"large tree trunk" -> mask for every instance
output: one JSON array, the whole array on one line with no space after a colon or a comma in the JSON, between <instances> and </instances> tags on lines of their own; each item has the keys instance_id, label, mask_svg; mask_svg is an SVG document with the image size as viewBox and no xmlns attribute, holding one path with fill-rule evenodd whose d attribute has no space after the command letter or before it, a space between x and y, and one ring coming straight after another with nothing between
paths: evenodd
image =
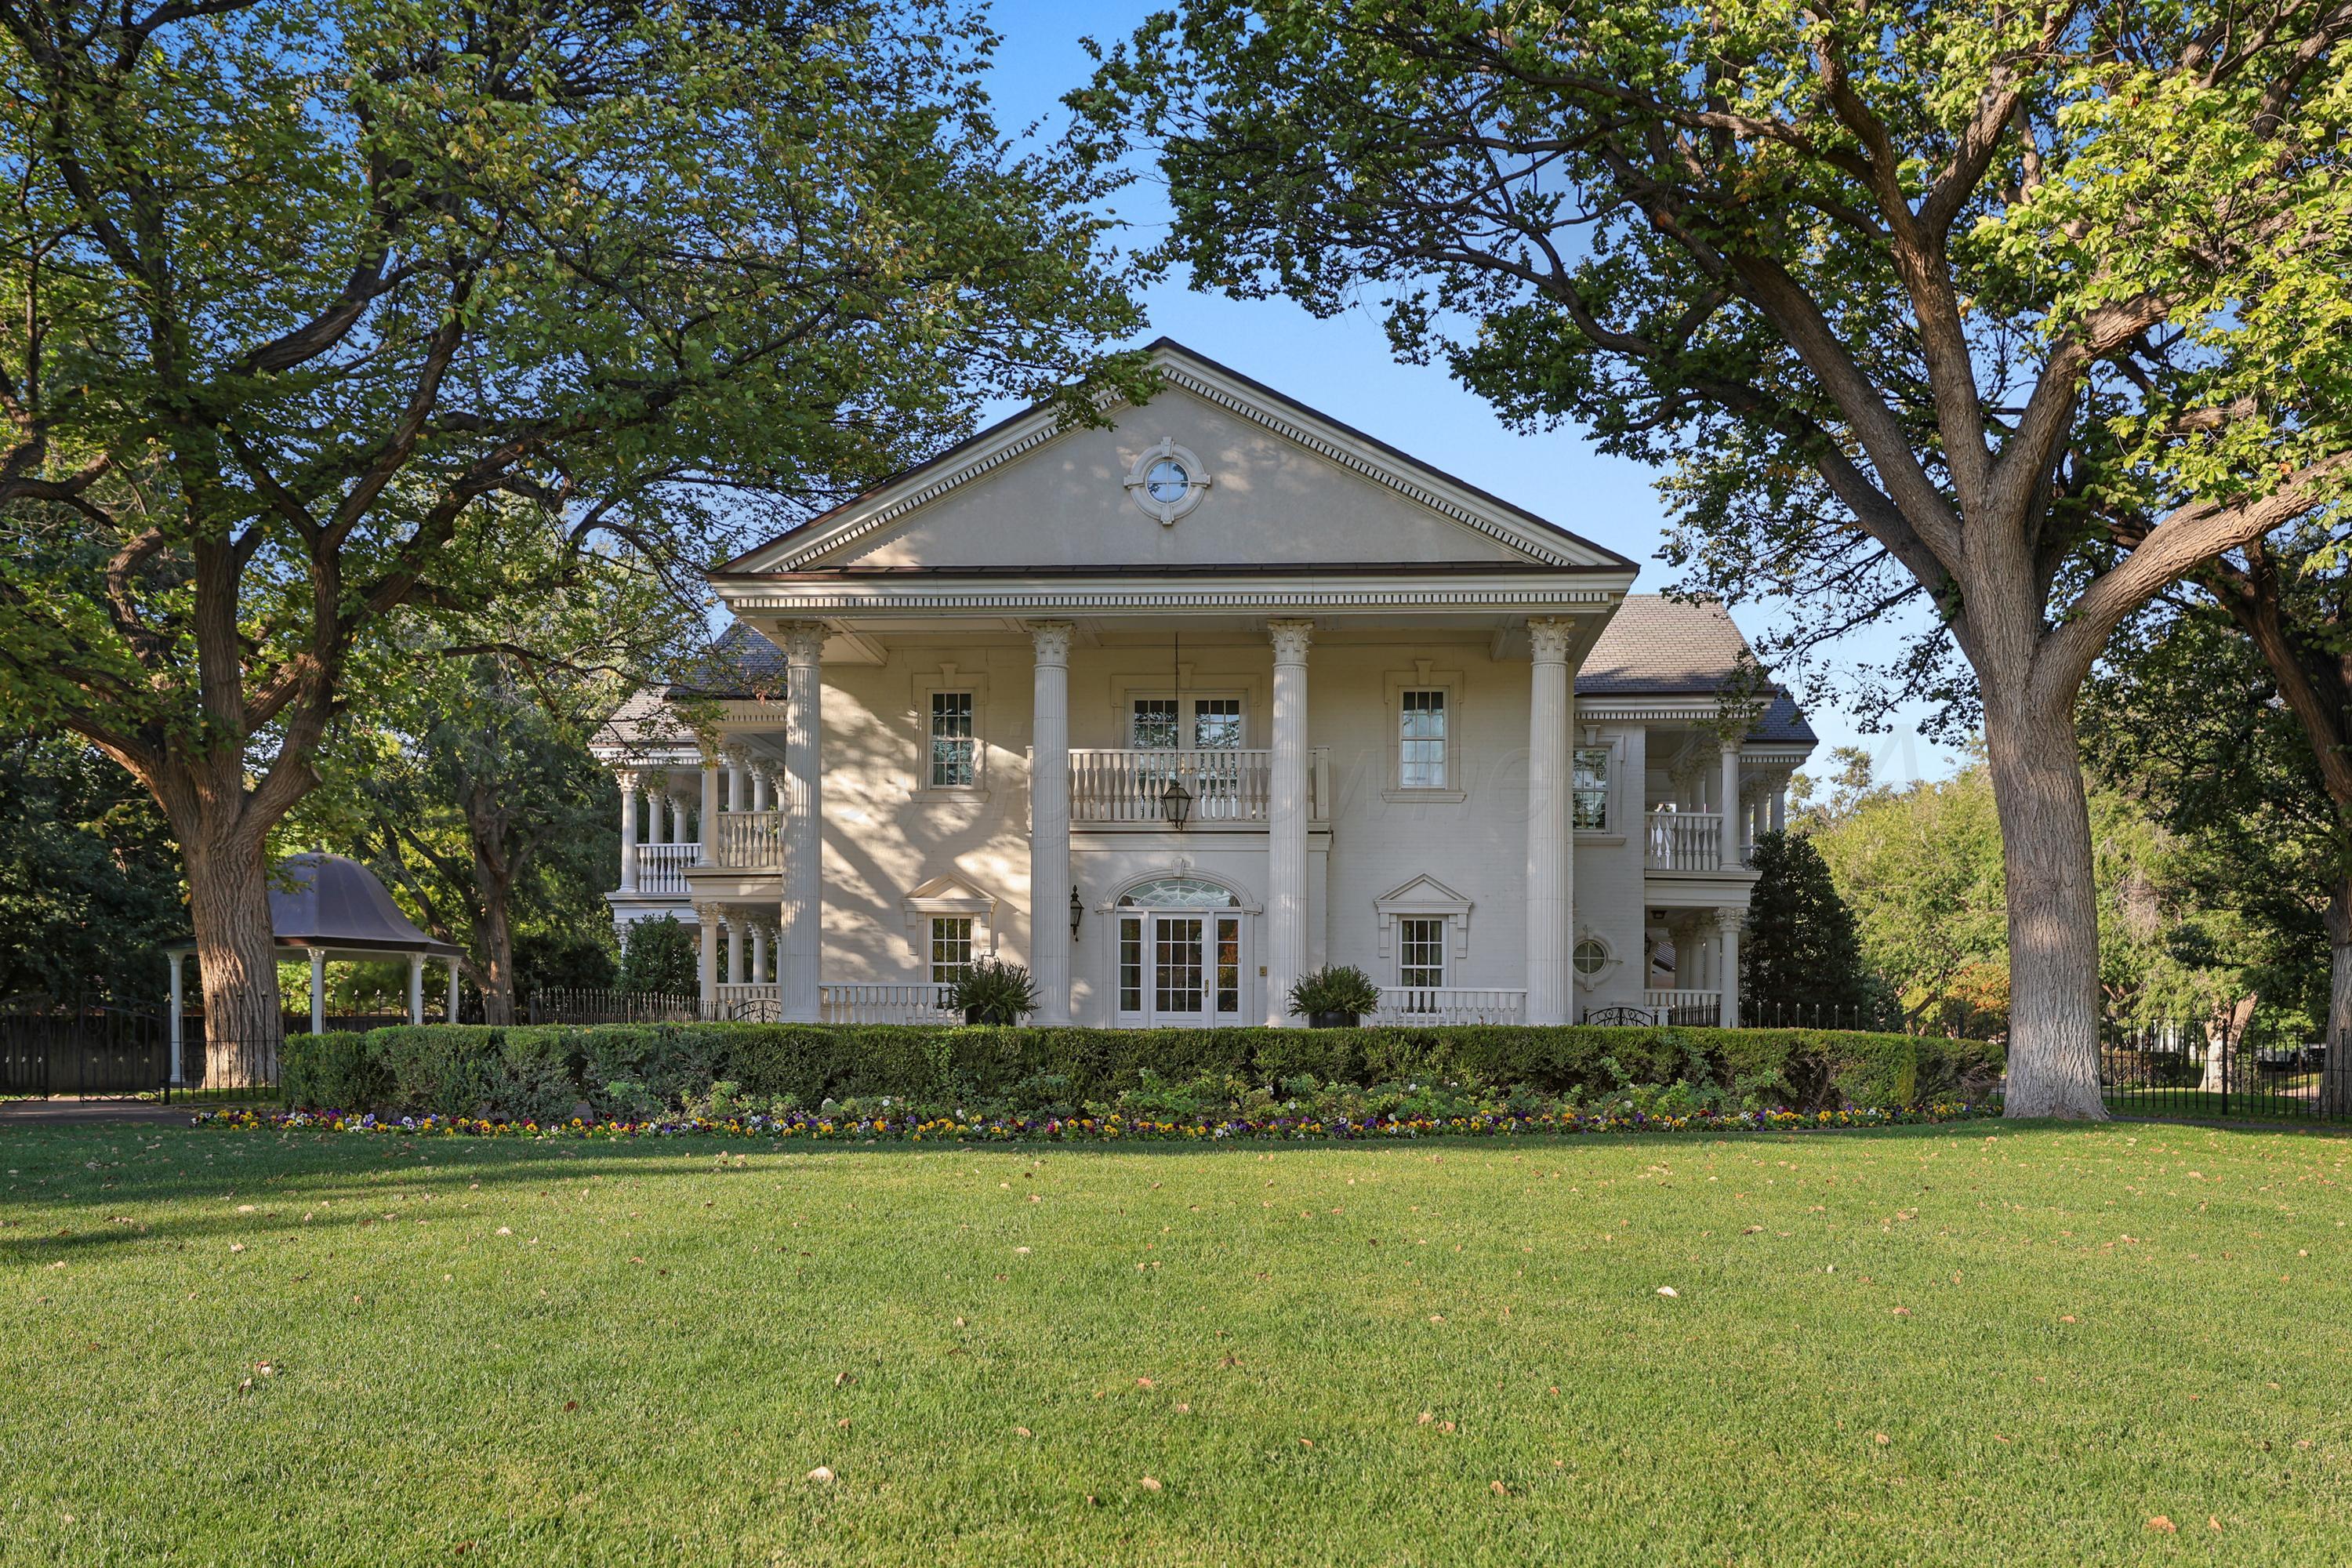
<instances>
[{"instance_id":1,"label":"large tree trunk","mask_svg":"<svg viewBox=\"0 0 2352 1568\"><path fill-rule=\"evenodd\" d=\"M218 812L198 810L191 822L174 821L187 872L205 1007L205 1087L213 1089L253 1087L275 1082L283 1021L262 834L241 821L217 823Z\"/></svg>"},{"instance_id":2,"label":"large tree trunk","mask_svg":"<svg viewBox=\"0 0 2352 1568\"><path fill-rule=\"evenodd\" d=\"M2331 943L2331 984L2324 1039L2326 1055L2319 1091L2319 1112L2326 1116L2352 1115L2352 876L2339 876L2333 884L2324 922Z\"/></svg>"},{"instance_id":3,"label":"large tree trunk","mask_svg":"<svg viewBox=\"0 0 2352 1568\"><path fill-rule=\"evenodd\" d=\"M522 857L510 851L507 839L507 815L499 804L492 785L477 779L465 791L463 805L467 822L478 913L475 924L480 963L478 977L484 999L484 1022L499 1026L515 1021L515 978L512 955L511 890Z\"/></svg>"},{"instance_id":4,"label":"large tree trunk","mask_svg":"<svg viewBox=\"0 0 2352 1568\"><path fill-rule=\"evenodd\" d=\"M2011 1025L2005 1116L2105 1120L2097 1071L2097 989L2098 936L2092 845L2074 719L2072 686L2060 697L2021 700L2032 682L1985 683L1985 724L1989 770L2002 832L2011 964Z\"/></svg>"}]
</instances>

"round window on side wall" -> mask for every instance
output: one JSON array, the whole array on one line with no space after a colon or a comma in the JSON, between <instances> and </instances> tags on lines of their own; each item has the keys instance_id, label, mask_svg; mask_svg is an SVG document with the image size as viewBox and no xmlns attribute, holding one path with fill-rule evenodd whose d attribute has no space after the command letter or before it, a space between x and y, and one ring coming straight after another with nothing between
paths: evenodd
<instances>
[{"instance_id":1,"label":"round window on side wall","mask_svg":"<svg viewBox=\"0 0 2352 1568\"><path fill-rule=\"evenodd\" d=\"M1586 938L1577 943L1572 952L1572 963L1578 975L1588 980L1597 977L1610 966L1611 954L1607 945L1597 938Z\"/></svg>"}]
</instances>

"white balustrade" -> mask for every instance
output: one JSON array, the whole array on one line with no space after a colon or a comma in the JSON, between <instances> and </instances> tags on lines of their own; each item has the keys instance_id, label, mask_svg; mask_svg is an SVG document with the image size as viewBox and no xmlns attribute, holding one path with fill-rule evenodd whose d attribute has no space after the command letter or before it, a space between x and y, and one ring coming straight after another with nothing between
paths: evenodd
<instances>
[{"instance_id":1,"label":"white balustrade","mask_svg":"<svg viewBox=\"0 0 2352 1568\"><path fill-rule=\"evenodd\" d=\"M962 1017L949 1007L950 984L932 983L858 983L855 984L824 984L820 987L821 1022L838 1025L900 1025L960 1023Z\"/></svg>"},{"instance_id":2,"label":"white balustrade","mask_svg":"<svg viewBox=\"0 0 2352 1568\"><path fill-rule=\"evenodd\" d=\"M730 869L778 870L783 866L784 812L772 809L719 813L714 819L717 829L717 865Z\"/></svg>"},{"instance_id":3,"label":"white balustrade","mask_svg":"<svg viewBox=\"0 0 2352 1568\"><path fill-rule=\"evenodd\" d=\"M1514 1025L1525 1022L1527 992L1522 989L1461 987L1396 987L1380 989L1380 1006L1368 1021L1381 1025Z\"/></svg>"},{"instance_id":4,"label":"white balustrade","mask_svg":"<svg viewBox=\"0 0 2352 1568\"><path fill-rule=\"evenodd\" d=\"M1653 870L1687 871L1721 869L1723 820L1720 813L1688 811L1653 811L1646 816L1646 867Z\"/></svg>"},{"instance_id":5,"label":"white balustrade","mask_svg":"<svg viewBox=\"0 0 2352 1568\"><path fill-rule=\"evenodd\" d=\"M1643 1005L1656 1011L1658 1023L1675 1023L1694 1026L1709 1026L1720 1024L1722 1016L1722 996L1717 990L1682 989L1646 989L1643 994Z\"/></svg>"},{"instance_id":6,"label":"white balustrade","mask_svg":"<svg viewBox=\"0 0 2352 1568\"><path fill-rule=\"evenodd\" d=\"M1164 821L1162 799L1171 782L1180 784L1192 797L1188 819L1193 823L1265 822L1269 813L1271 753L1268 750L1234 748L1190 751L1139 749L1073 749L1069 752L1072 816L1075 822L1157 824Z\"/></svg>"},{"instance_id":7,"label":"white balustrade","mask_svg":"<svg viewBox=\"0 0 2352 1568\"><path fill-rule=\"evenodd\" d=\"M686 896L689 890L684 869L696 863L699 854L699 844L690 843L649 843L637 846L638 871L636 892L646 895Z\"/></svg>"}]
</instances>

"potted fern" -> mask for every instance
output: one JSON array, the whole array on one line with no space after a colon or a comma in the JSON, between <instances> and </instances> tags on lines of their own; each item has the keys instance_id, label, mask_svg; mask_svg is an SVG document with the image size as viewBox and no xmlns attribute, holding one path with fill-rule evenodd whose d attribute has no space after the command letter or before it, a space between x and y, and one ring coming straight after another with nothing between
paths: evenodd
<instances>
[{"instance_id":1,"label":"potted fern","mask_svg":"<svg viewBox=\"0 0 2352 1568\"><path fill-rule=\"evenodd\" d=\"M1307 1017L1311 1027L1356 1027L1362 1015L1376 1011L1380 1003L1379 987L1368 973L1353 965L1328 966L1304 975L1294 985L1289 995L1289 1013Z\"/></svg>"},{"instance_id":2,"label":"potted fern","mask_svg":"<svg viewBox=\"0 0 2352 1568\"><path fill-rule=\"evenodd\" d=\"M949 994L949 1006L962 1011L967 1026L1013 1026L1036 1009L1036 994L1034 982L1027 968L986 957L968 966L955 981Z\"/></svg>"}]
</instances>

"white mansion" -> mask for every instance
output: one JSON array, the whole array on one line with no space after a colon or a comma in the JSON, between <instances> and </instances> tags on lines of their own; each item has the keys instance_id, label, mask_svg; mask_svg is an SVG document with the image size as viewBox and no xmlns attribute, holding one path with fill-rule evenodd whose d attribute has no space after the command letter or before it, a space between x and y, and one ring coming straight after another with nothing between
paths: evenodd
<instances>
[{"instance_id":1,"label":"white mansion","mask_svg":"<svg viewBox=\"0 0 2352 1568\"><path fill-rule=\"evenodd\" d=\"M623 784L620 923L668 914L698 926L703 1001L729 1016L852 1023L933 1019L959 967L987 953L1028 965L1038 985L1037 1022L1114 1026L1284 1024L1293 980L1325 963L1359 965L1383 985L1383 1013L1459 1021L1568 1022L1628 1007L1735 1021L1748 840L1781 822L1786 780L1814 743L1792 701L1758 681L1741 636L1718 608L1630 595L1635 564L1164 340L1154 348L1163 390L1097 428L1065 427L1043 408L1023 413L710 574L734 619L710 675L633 703L597 747Z\"/></svg>"}]
</instances>

